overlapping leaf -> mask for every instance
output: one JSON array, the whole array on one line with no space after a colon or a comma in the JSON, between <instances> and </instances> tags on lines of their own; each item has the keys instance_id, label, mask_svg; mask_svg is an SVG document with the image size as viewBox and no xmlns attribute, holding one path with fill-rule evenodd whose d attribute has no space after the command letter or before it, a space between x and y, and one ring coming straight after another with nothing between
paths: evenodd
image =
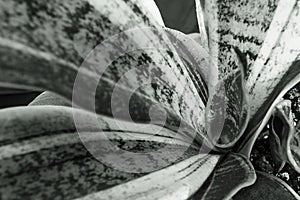
<instances>
[{"instance_id":1,"label":"overlapping leaf","mask_svg":"<svg viewBox=\"0 0 300 200\"><path fill-rule=\"evenodd\" d=\"M143 3L139 1L106 0L100 1L39 1L9 1L1 0L1 17L0 50L1 72L0 79L1 85L13 87L30 88L35 88L52 91L84 108L102 114L133 121L156 123L177 130L182 121L185 128L190 130L195 129L198 134L197 140L201 141L205 133L204 120L204 102L197 94L197 90L184 64L177 54L168 38L160 28L159 20L151 19L145 14L152 12L147 8L143 8ZM151 119L149 112L157 104L156 111L162 113L166 112L166 117ZM86 56L88 51L105 40L106 42L102 49L99 45L94 51L90 53L83 64L83 69L79 67L83 60L81 56ZM182 131L192 139L196 135L190 131ZM145 26L150 26L155 28L141 29ZM79 83L74 85L76 79ZM130 29L136 27L140 29Z\"/></svg>"},{"instance_id":2,"label":"overlapping leaf","mask_svg":"<svg viewBox=\"0 0 300 200\"><path fill-rule=\"evenodd\" d=\"M256 179L256 175L253 167L249 160L245 157L241 155L237 154L231 154L231 153L224 156L219 162L213 173L211 175L206 181L204 185L189 199L194 200L201 199L205 200L214 199L229 199L235 195L238 191L245 187L252 185Z\"/></svg>"},{"instance_id":3,"label":"overlapping leaf","mask_svg":"<svg viewBox=\"0 0 300 200\"><path fill-rule=\"evenodd\" d=\"M271 127L270 134L270 144L272 156L276 165L277 165L279 170L281 170L287 161L297 172L300 172L299 151L299 125L295 127L293 118L291 110L291 102L288 100L284 100L277 105L272 115Z\"/></svg>"},{"instance_id":4,"label":"overlapping leaf","mask_svg":"<svg viewBox=\"0 0 300 200\"><path fill-rule=\"evenodd\" d=\"M253 10L254 2L246 3L241 11L251 10L251 14L253 13L259 17L253 18L258 21L248 27L257 29L259 22L265 25L258 31L254 32L252 37L255 41L257 34L260 34L262 43L256 51L255 57L255 61L248 58L249 63L246 81L246 88L249 92L250 120L242 140L238 147L237 151L243 150L248 155L257 135L267 122L273 109L283 95L293 86L298 82L299 66L298 62L300 49L298 45L300 36L299 9L299 1L289 1L287 4L284 0L279 2L273 1L271 6L267 6L267 10L261 14L257 14L255 9ZM243 51L242 44L237 43L238 47ZM266 16L262 22L257 19L263 19L258 16ZM245 34L252 33L252 31L248 31L243 30ZM253 140L245 146L245 142L250 141L251 136ZM232 27L244 27L237 25ZM257 8L257 5L255 1L255 8ZM273 19L271 23L269 19ZM244 20L246 24L248 20ZM229 66L233 66L232 62ZM248 16L247 11L245 16ZM229 6L226 4L222 4L223 5ZM239 37L237 37L237 42Z\"/></svg>"},{"instance_id":5,"label":"overlapping leaf","mask_svg":"<svg viewBox=\"0 0 300 200\"><path fill-rule=\"evenodd\" d=\"M162 170L155 172L151 174L127 183L114 187L110 189L101 191L97 193L89 195L81 199L91 200L89 199L126 199L130 200L139 199L162 199L160 200L169 199L173 199L184 200L189 198L202 185L213 169L213 168L217 163L219 156L215 155L205 155L199 154L177 164Z\"/></svg>"},{"instance_id":6,"label":"overlapping leaf","mask_svg":"<svg viewBox=\"0 0 300 200\"><path fill-rule=\"evenodd\" d=\"M209 41L209 46L212 63L219 68L219 78L221 79L233 71L231 70L238 68L238 61L232 49L234 47L238 48L247 58L249 65L246 67L250 70L246 74L247 77L252 70L252 64L256 59L264 42L267 32L273 19L274 13L279 0L259 0L249 1L245 0L233 1L211 0L203 1L203 5L205 14L205 19Z\"/></svg>"},{"instance_id":7,"label":"overlapping leaf","mask_svg":"<svg viewBox=\"0 0 300 200\"><path fill-rule=\"evenodd\" d=\"M209 48L211 60L207 61L208 54L184 34L160 27L165 25L153 1L149 2L152 7L145 7L146 3L142 1L103 0L63 1L52 0L48 2L0 0L0 17L4 19L0 24L0 85L14 87L49 90L88 110L111 117L140 122L144 124L112 120L69 108L57 107L31 107L1 111L0 150L1 174L4 181L0 186L1 193L19 198L25 195L35 198L50 198L55 195L64 198L82 197L89 199L187 199L193 194L209 199L213 197L229 198L241 188L253 182L255 178L250 164L241 157L230 154L219 164L211 179L205 181L222 156L199 154L195 156L199 143L193 143L194 136L197 142L212 139L220 149L232 147L244 131L248 114L243 69L247 69L247 88L251 93L251 121L246 134L238 148L243 147L271 105L282 89L300 73L298 63L293 61L299 59L299 15L299 1L291 1L285 5L284 1L259 2L239 1L240 2L210 0L201 5L197 2L200 33L210 39L204 49ZM216 86L212 92L208 112L214 116L221 116L220 137L213 137L219 132L208 126L210 136L206 135L204 112L208 94L208 87ZM51 94L46 93L31 104L66 104ZM222 81L216 85L216 79L210 80L209 67L219 67L217 75ZM233 176L238 179L225 187L222 180ZM296 140L291 145L293 156L298 156ZM162 169L149 175L142 174L147 169ZM262 176L254 187L262 180L266 184L270 178ZM99 164L89 153L103 161L106 165ZM121 164L126 172L116 171ZM291 191L282 195L296 197ZM253 6L263 8L263 12L255 10ZM267 41L259 53L263 39ZM63 191L62 193L53 195L53 191ZM123 150L134 150L129 155ZM89 54L89 50L102 43ZM140 157L153 162L144 162ZM150 122L166 128L148 124ZM279 34L271 37L273 31ZM239 170L237 175L232 169ZM108 140L112 140L113 149ZM238 46L240 50L232 51ZM289 11L282 13L283 8ZM275 18L271 24L273 13ZM132 169L140 174L132 173ZM97 178L105 174L103 179ZM141 28L147 26L155 28Z\"/></svg>"},{"instance_id":8,"label":"overlapping leaf","mask_svg":"<svg viewBox=\"0 0 300 200\"><path fill-rule=\"evenodd\" d=\"M249 113L248 108L248 95L244 87L244 75L242 69L236 70L222 80L214 87L214 91L210 94L210 98L209 103L206 110L206 122L209 135L216 147L223 148L229 148L233 146L236 142L242 135L245 129L248 122L248 117Z\"/></svg>"},{"instance_id":9,"label":"overlapping leaf","mask_svg":"<svg viewBox=\"0 0 300 200\"><path fill-rule=\"evenodd\" d=\"M10 198L21 199L24 195L29 198L49 199L55 198L73 199L117 185L144 175L149 172L140 171L151 165L161 168L190 157L198 153L196 148L191 147L175 133L166 129L152 125L147 126L109 119L104 117L97 117L98 123L94 123L95 114L60 106L33 106L7 109L0 111L0 121L1 125L0 138L0 175L1 179L0 190L1 198L5 199ZM155 156L150 158L152 162L144 163L132 156L126 158L136 170L132 172L119 170L114 164L119 164L115 158L124 151L132 151L136 154L140 153L155 152ZM106 154L100 156L110 158L111 164L99 158L92 149L84 147L89 141L100 146L111 142L114 148L107 149ZM74 123L75 114L81 118L81 123ZM100 150L96 145L94 150ZM76 134L79 129L81 134ZM129 163L121 163L125 166ZM173 156L178 156L175 160ZM212 159L217 159L216 155Z\"/></svg>"}]
</instances>

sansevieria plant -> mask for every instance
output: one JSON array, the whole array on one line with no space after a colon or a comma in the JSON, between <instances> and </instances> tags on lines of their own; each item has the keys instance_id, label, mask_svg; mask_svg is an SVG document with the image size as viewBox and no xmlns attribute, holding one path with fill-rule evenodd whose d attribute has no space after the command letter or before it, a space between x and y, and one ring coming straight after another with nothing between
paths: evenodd
<instances>
[{"instance_id":1,"label":"sansevieria plant","mask_svg":"<svg viewBox=\"0 0 300 200\"><path fill-rule=\"evenodd\" d=\"M281 98L300 81L300 0L201 0L194 1L199 33L187 34L169 27L169 17L163 17L168 7L156 7L163 1L140 0L0 0L0 87L22 89L44 92L27 106L9 108L0 110L0 199L150 199L169 199L173 200L204 199L300 199L297 193L286 184L274 176L254 170L249 158L254 143L266 124L270 123L270 147L274 161L279 170L287 163L300 173L300 128L294 124L290 101Z\"/></svg>"}]
</instances>

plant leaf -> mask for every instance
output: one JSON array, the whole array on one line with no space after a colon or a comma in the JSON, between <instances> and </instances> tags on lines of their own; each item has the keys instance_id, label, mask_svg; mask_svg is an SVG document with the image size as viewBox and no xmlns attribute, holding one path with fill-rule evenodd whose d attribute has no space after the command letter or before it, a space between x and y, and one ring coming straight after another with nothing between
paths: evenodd
<instances>
[{"instance_id":1,"label":"plant leaf","mask_svg":"<svg viewBox=\"0 0 300 200\"><path fill-rule=\"evenodd\" d=\"M209 63L209 52L202 46L196 42L194 40L191 36L172 29L166 28L165 30L173 45L176 47L178 55L185 61L188 73L192 80L197 90L199 95L206 105L208 98L209 80L213 78L213 69L210 68Z\"/></svg>"},{"instance_id":2,"label":"plant leaf","mask_svg":"<svg viewBox=\"0 0 300 200\"><path fill-rule=\"evenodd\" d=\"M5 109L0 111L0 175L1 179L0 192L2 199L12 198L21 199L25 196L33 199L40 198L47 199L60 198L69 199L78 198L134 179L149 173L138 170L145 165L156 165L162 167L162 163L169 165L199 154L192 144L188 150L188 144L173 132L154 125L133 124L126 122L113 120L109 118L100 117L85 111L59 106L33 106ZM147 153L154 150L156 157L151 157L152 163L140 163L140 160L130 160L133 168L136 163L136 172L121 170L111 163L105 162L97 157L91 149L86 149L86 145L89 141L101 145L110 142L114 144L115 149L122 149L136 153ZM114 154L121 152L110 148L106 155L112 161L118 157ZM80 117L82 123L74 123L74 116ZM177 151L184 154L171 161ZM96 116L98 124L93 123ZM88 136L86 140L81 136Z\"/></svg>"},{"instance_id":3,"label":"plant leaf","mask_svg":"<svg viewBox=\"0 0 300 200\"><path fill-rule=\"evenodd\" d=\"M239 199L248 200L256 200L274 199L282 200L280 199L291 200L300 199L300 198L296 192L291 189L288 185L278 178L269 174L257 171L257 179L253 186L247 187L239 191L238 194L233 197L233 200L241 200Z\"/></svg>"},{"instance_id":4,"label":"plant leaf","mask_svg":"<svg viewBox=\"0 0 300 200\"><path fill-rule=\"evenodd\" d=\"M280 171L284 167L285 162L289 162L290 165L298 172L300 172L300 163L299 156L300 158L299 145L299 125L295 127L291 109L291 102L288 100L284 100L277 105L272 115L271 128L270 133L270 144L272 156Z\"/></svg>"},{"instance_id":5,"label":"plant leaf","mask_svg":"<svg viewBox=\"0 0 300 200\"><path fill-rule=\"evenodd\" d=\"M287 161L290 150L289 148L291 139L294 135L295 130L294 123L291 110L291 102L288 100L284 100L277 105L272 115L272 119L270 125L270 133L269 138L271 154L276 166L279 172L282 168L283 168L286 161Z\"/></svg>"},{"instance_id":6,"label":"plant leaf","mask_svg":"<svg viewBox=\"0 0 300 200\"><path fill-rule=\"evenodd\" d=\"M154 0L149 0L145 1L141 0L133 0L133 2L137 4L142 10L143 8L143 13L151 19L151 20L155 19L158 24L162 26L165 26L160 12Z\"/></svg>"},{"instance_id":7,"label":"plant leaf","mask_svg":"<svg viewBox=\"0 0 300 200\"><path fill-rule=\"evenodd\" d=\"M300 74L299 61L300 49L298 45L300 36L300 28L299 1L290 1L287 3L284 1L279 1L273 18L261 49L252 67L246 82L246 87L250 94L250 120L240 145L245 153L249 154L252 147L257 136L268 121L274 108L284 95L288 91L299 81L299 72ZM248 145L244 146L247 141Z\"/></svg>"},{"instance_id":8,"label":"plant leaf","mask_svg":"<svg viewBox=\"0 0 300 200\"><path fill-rule=\"evenodd\" d=\"M265 101L274 100L286 85L289 82L300 73L297 66L292 65L298 59L300 50L296 44L298 43L300 26L299 20L300 16L298 12L299 8L299 1L290 1L287 5L284 1L280 1L276 10L274 17L259 55L253 66L252 72L247 81L247 86L251 95L251 115L256 114L262 105L266 105ZM286 84L282 84L283 81ZM270 104L274 101L270 101Z\"/></svg>"},{"instance_id":9,"label":"plant leaf","mask_svg":"<svg viewBox=\"0 0 300 200\"><path fill-rule=\"evenodd\" d=\"M153 123L161 125L177 131L182 124L183 127L182 133L201 142L205 136L204 113L204 104L199 96L186 68L159 24L144 14L142 6L134 1L110 0L96 1L92 0L80 1L79 0L62 2L57 0L42 2L38 1L22 2L14 0L8 3L1 1L1 13L7 13L0 17L3 19L0 36L0 56L1 68L0 81L1 85L20 88L48 90L55 93L84 108L107 116L140 122ZM81 56L86 56L85 49L89 50L94 48L99 42L104 42L90 53L83 64ZM36 6L47 9L39 12L34 11ZM152 113L156 113L155 119L151 119ZM11 22L18 21L17 27ZM153 107L155 112L149 113ZM121 51L123 55L117 55ZM142 29L131 29L137 27ZM152 28L142 28L147 26ZM136 52L132 52L130 48Z\"/></svg>"},{"instance_id":10,"label":"plant leaf","mask_svg":"<svg viewBox=\"0 0 300 200\"><path fill-rule=\"evenodd\" d=\"M217 72L212 69L207 69L209 65L209 56L203 48L199 46L193 41L185 35L177 31L166 29L168 33L175 37L174 46L179 46L177 53L184 58L189 58L191 69L187 71L194 82L200 96L206 103L208 96L208 92L202 89L210 86L210 103L205 113L209 115L211 113L216 114L213 116L208 116L208 128L209 133L208 136L220 149L232 147L242 134L248 121L248 98L247 93L244 87L244 73L241 61L239 64L240 68L236 70L226 77L213 89L213 84L206 86L206 83L212 82L212 79L216 80L219 78L212 76ZM219 110L215 110L215 106L221 103L224 103L218 107ZM216 123L221 123L220 126L216 126ZM205 55L200 57L197 55ZM223 98L219 96L223 94ZM205 81L201 78L204 77Z\"/></svg>"},{"instance_id":11,"label":"plant leaf","mask_svg":"<svg viewBox=\"0 0 300 200\"><path fill-rule=\"evenodd\" d=\"M291 139L290 144L289 142L290 151L288 151L289 154L287 155L291 155L288 157L289 161L289 162L298 173L300 173L300 150L299 152L300 146L300 142L299 144L300 136L300 126L298 122L295 132L295 133Z\"/></svg>"},{"instance_id":12,"label":"plant leaf","mask_svg":"<svg viewBox=\"0 0 300 200\"><path fill-rule=\"evenodd\" d=\"M181 162L177 164L129 182L112 188L110 189L101 191L97 193L91 194L81 199L91 200L89 199L128 199L132 200L137 199L159 199L163 200L168 199L184 200L189 198L204 182L211 172L214 167L217 163L220 157L221 156L215 155L207 155L199 154Z\"/></svg>"},{"instance_id":13,"label":"plant leaf","mask_svg":"<svg viewBox=\"0 0 300 200\"><path fill-rule=\"evenodd\" d=\"M279 0L274 0L270 1L266 0L258 0L248 1L246 0L230 1L205 0L204 11L208 28L208 36L211 59L211 64L215 66L219 69L219 78L221 79L226 76L238 67L239 60L236 57L235 53L231 48L238 48L247 58L249 66L246 67L250 70L245 72L246 76L251 72L252 65L260 51L260 49L265 39L267 31L273 18L274 12L277 6Z\"/></svg>"},{"instance_id":14,"label":"plant leaf","mask_svg":"<svg viewBox=\"0 0 300 200\"><path fill-rule=\"evenodd\" d=\"M248 95L244 87L244 75L242 69L236 70L230 74L218 83L210 95L210 97L206 111L206 122L208 131L208 135L214 143L216 147L224 149L232 147L238 140L242 135L245 129L248 122L249 111L248 110Z\"/></svg>"},{"instance_id":15,"label":"plant leaf","mask_svg":"<svg viewBox=\"0 0 300 200\"><path fill-rule=\"evenodd\" d=\"M195 193L190 199L201 199L205 200L214 199L229 199L233 196L239 191L243 188L251 185L255 182L256 178L255 170L250 162L247 158L242 155L238 154L228 153L221 159L211 175L206 181L206 183L202 186L200 190Z\"/></svg>"}]
</instances>

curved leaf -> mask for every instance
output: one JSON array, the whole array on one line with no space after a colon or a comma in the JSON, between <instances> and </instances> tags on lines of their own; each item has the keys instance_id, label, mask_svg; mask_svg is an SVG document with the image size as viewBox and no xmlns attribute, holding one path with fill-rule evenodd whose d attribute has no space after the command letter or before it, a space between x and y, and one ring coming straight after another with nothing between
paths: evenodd
<instances>
[{"instance_id":1,"label":"curved leaf","mask_svg":"<svg viewBox=\"0 0 300 200\"><path fill-rule=\"evenodd\" d=\"M239 199L248 200L263 200L267 199L282 200L282 199L289 200L298 200L300 199L299 195L285 183L281 180L274 176L261 172L257 172L257 178L256 182L252 186L242 189L238 194L233 197L233 200L241 200Z\"/></svg>"},{"instance_id":2,"label":"curved leaf","mask_svg":"<svg viewBox=\"0 0 300 200\"><path fill-rule=\"evenodd\" d=\"M132 200L137 199L159 199L163 200L168 199L184 200L189 198L204 182L211 172L221 156L215 155L207 155L199 154L181 162L177 164L153 173L130 182L114 187L110 189L101 191L97 193L89 195L83 198L87 200L94 199L102 200L111 199L128 199Z\"/></svg>"},{"instance_id":3,"label":"curved leaf","mask_svg":"<svg viewBox=\"0 0 300 200\"><path fill-rule=\"evenodd\" d=\"M219 82L213 89L212 93L210 93L210 97L206 111L206 122L208 131L208 135L214 143L216 147L224 149L232 147L238 140L243 134L245 129L248 122L249 111L248 106L248 95L244 87L244 75L242 69L240 70L236 70L232 73Z\"/></svg>"},{"instance_id":4,"label":"curved leaf","mask_svg":"<svg viewBox=\"0 0 300 200\"><path fill-rule=\"evenodd\" d=\"M166 28L165 30L173 45L176 47L178 55L185 61L188 73L194 83L199 95L204 103L206 104L208 99L209 80L214 78L213 76L214 71L209 65L209 52L202 46L196 42L190 36L175 30Z\"/></svg>"},{"instance_id":5,"label":"curved leaf","mask_svg":"<svg viewBox=\"0 0 300 200\"><path fill-rule=\"evenodd\" d=\"M244 150L248 155L253 145L255 139L269 119L274 108L288 90L296 84L299 80L299 72L300 74L299 62L300 50L298 45L300 36L300 16L298 11L300 5L299 1L289 1L288 3L284 1L279 1L277 8L274 14L273 20L269 28L262 47L252 68L246 83L246 87L250 93L250 120L244 138L239 146L243 147L248 142Z\"/></svg>"},{"instance_id":6,"label":"curved leaf","mask_svg":"<svg viewBox=\"0 0 300 200\"><path fill-rule=\"evenodd\" d=\"M210 53L212 59L211 63L219 69L219 78L221 79L230 73L235 69L238 68L238 61L232 49L237 48L245 55L248 61L248 71L245 71L247 77L251 73L252 66L258 55L261 47L265 40L266 34L269 28L274 15L274 12L277 6L279 0L254 0L250 1L246 0L230 1L208 0L205 1L204 10L208 28L208 34Z\"/></svg>"},{"instance_id":7,"label":"curved leaf","mask_svg":"<svg viewBox=\"0 0 300 200\"><path fill-rule=\"evenodd\" d=\"M189 144L169 130L153 125L132 124L127 122L118 121L103 117L96 116L88 112L60 106L35 106L6 109L0 111L0 121L1 125L0 134L0 175L1 179L0 188L1 200L10 198L21 199L25 196L34 199L49 199L58 198L71 199L84 196L134 179L148 173L138 170L145 165L167 166L188 158L199 152L192 146L188 149ZM118 157L114 154L126 151L144 154L153 151L158 155L150 158L153 163L141 163L141 160L128 160L137 171L131 172L122 169L122 165L118 166L106 162L85 146L90 141L99 145L106 144L110 142L114 145L114 149L109 149L106 155L112 163ZM74 122L75 114L82 119L80 124ZM96 125L93 117L98 117ZM176 155L181 155L174 160Z\"/></svg>"},{"instance_id":8,"label":"curved leaf","mask_svg":"<svg viewBox=\"0 0 300 200\"><path fill-rule=\"evenodd\" d=\"M243 188L252 185L256 179L256 175L253 167L249 160L245 157L241 155L229 153L227 154L221 159L211 175L209 179L206 180L206 182L199 191L196 192L190 199L201 199L205 200L214 199L229 199L233 196L239 191Z\"/></svg>"},{"instance_id":9,"label":"curved leaf","mask_svg":"<svg viewBox=\"0 0 300 200\"><path fill-rule=\"evenodd\" d=\"M208 123L208 138L209 136L218 148L227 148L232 147L242 134L248 121L248 94L244 87L244 78L243 63L241 62L241 58L235 55L239 63L238 62L239 69L234 71L226 77L215 87L213 82L217 81L219 77L215 77L216 72L210 64L209 59L209 55L199 47L182 33L170 30L166 31L173 35L177 40L174 45L177 45L181 47L178 51L179 56L188 54L190 61L195 64L199 63L199 67L194 66L190 71L189 69L191 79L193 79L199 94L206 103L207 99L207 91L203 91L204 85L212 83L206 87L209 87L210 93L210 104L206 112L207 115L213 114L215 116L209 116ZM212 108L218 104L218 111L214 108ZM203 76L206 82L200 80ZM216 123L222 123L217 127ZM200 58L199 55L205 55ZM223 94L223 98L219 96Z\"/></svg>"},{"instance_id":10,"label":"curved leaf","mask_svg":"<svg viewBox=\"0 0 300 200\"><path fill-rule=\"evenodd\" d=\"M295 130L291 109L291 102L288 100L284 100L277 105L272 115L272 119L270 125L270 134L269 139L271 154L276 166L279 172L283 167L288 158L288 154L290 145L290 141L294 134Z\"/></svg>"},{"instance_id":11,"label":"curved leaf","mask_svg":"<svg viewBox=\"0 0 300 200\"><path fill-rule=\"evenodd\" d=\"M133 2L137 4L141 9L145 9L143 10L145 14L145 15L149 17L151 20L155 19L158 24L162 26L164 26L164 23L160 12L154 0L149 0L145 1L141 0L134 0Z\"/></svg>"},{"instance_id":12,"label":"curved leaf","mask_svg":"<svg viewBox=\"0 0 300 200\"><path fill-rule=\"evenodd\" d=\"M270 138L270 144L272 156L280 171L284 167L285 162L289 162L292 167L298 172L300 172L300 163L299 156L300 158L299 145L299 125L295 127L291 109L291 102L288 100L284 100L277 105L273 114L271 123Z\"/></svg>"},{"instance_id":13,"label":"curved leaf","mask_svg":"<svg viewBox=\"0 0 300 200\"><path fill-rule=\"evenodd\" d=\"M62 96L77 105L91 111L121 119L158 124L180 132L191 138L195 138L199 143L205 138L204 111L205 105L197 94L197 90L185 66L159 24L144 14L143 3L134 1L110 0L96 1L92 0L80 1L79 0L62 2L57 0L47 1L12 1L8 2L1 0L1 14L2 19L0 37L0 56L1 68L0 81L1 85L25 88L37 88L50 91ZM82 49L93 49L98 43L102 43L88 55L83 63L81 56L86 55ZM40 12L35 12L36 7L40 8ZM17 27L12 21L18 21Z\"/></svg>"}]
</instances>

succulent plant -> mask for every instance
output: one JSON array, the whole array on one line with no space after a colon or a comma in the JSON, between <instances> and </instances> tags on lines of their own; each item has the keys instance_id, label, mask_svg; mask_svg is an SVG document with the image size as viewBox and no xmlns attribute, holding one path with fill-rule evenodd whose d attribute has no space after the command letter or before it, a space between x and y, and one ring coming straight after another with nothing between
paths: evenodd
<instances>
[{"instance_id":1,"label":"succulent plant","mask_svg":"<svg viewBox=\"0 0 300 200\"><path fill-rule=\"evenodd\" d=\"M278 171L287 163L300 173L299 125L295 126L292 112L293 108L291 102L282 98L300 81L300 0L241 0L235 1L195 0L198 33L188 34L188 29L174 30L172 17L165 15L169 6L161 7L159 1L145 0L52 0L46 1L30 0L0 0L0 87L44 91L29 106L0 109L0 199L193 199L300 199L297 193L277 177L254 169L250 160L250 153L256 140L266 125L270 121L270 132L269 139L271 152Z\"/></svg>"}]
</instances>

